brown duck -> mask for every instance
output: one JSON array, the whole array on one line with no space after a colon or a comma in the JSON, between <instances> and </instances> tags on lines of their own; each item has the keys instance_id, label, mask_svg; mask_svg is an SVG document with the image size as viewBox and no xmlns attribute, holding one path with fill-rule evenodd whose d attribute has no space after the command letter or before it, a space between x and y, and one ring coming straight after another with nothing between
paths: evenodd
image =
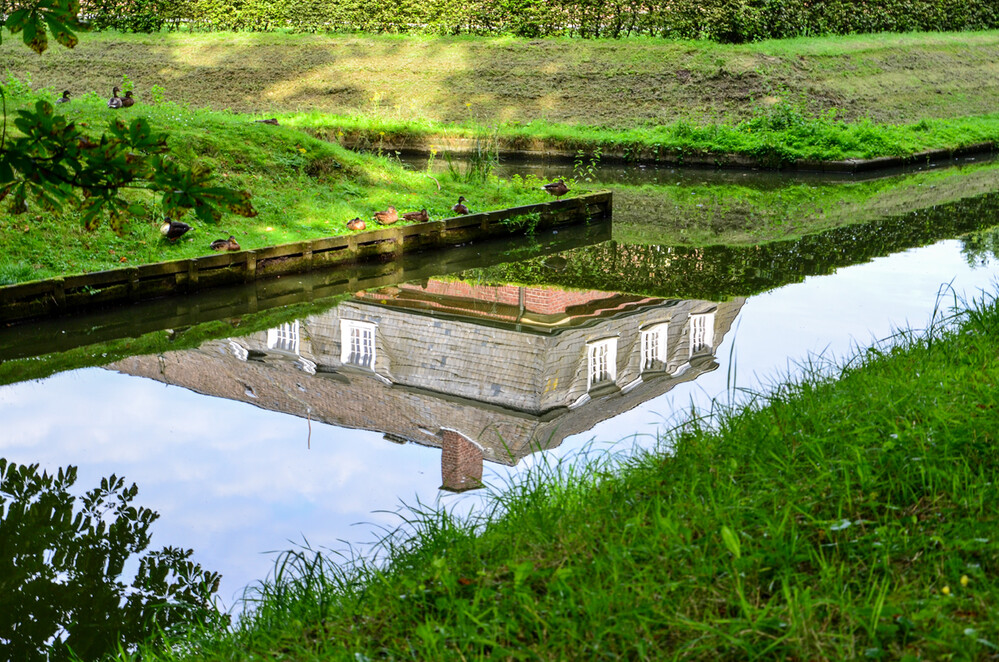
<instances>
[{"instance_id":1,"label":"brown duck","mask_svg":"<svg viewBox=\"0 0 999 662\"><path fill-rule=\"evenodd\" d=\"M403 214L403 219L407 221L414 222L429 222L429 215L426 208L424 208L418 212L411 212Z\"/></svg>"},{"instance_id":2,"label":"brown duck","mask_svg":"<svg viewBox=\"0 0 999 662\"><path fill-rule=\"evenodd\" d=\"M226 239L219 239L211 242L210 247L212 250L221 251L240 251L240 246L232 234Z\"/></svg>"},{"instance_id":3,"label":"brown duck","mask_svg":"<svg viewBox=\"0 0 999 662\"><path fill-rule=\"evenodd\" d=\"M361 231L366 229L366 224L363 220L356 216L355 218L347 222L346 225L347 229L353 231Z\"/></svg>"},{"instance_id":4,"label":"brown duck","mask_svg":"<svg viewBox=\"0 0 999 662\"><path fill-rule=\"evenodd\" d=\"M121 107L130 107L134 105L135 101L132 97L132 91L127 91L124 98L121 99Z\"/></svg>"},{"instance_id":5,"label":"brown duck","mask_svg":"<svg viewBox=\"0 0 999 662\"><path fill-rule=\"evenodd\" d=\"M55 101L58 103L68 103L70 100L70 90L64 90L61 97Z\"/></svg>"},{"instance_id":6,"label":"brown duck","mask_svg":"<svg viewBox=\"0 0 999 662\"><path fill-rule=\"evenodd\" d=\"M569 189L562 179L560 179L555 182L545 184L542 188L550 194L554 196L558 199L568 193Z\"/></svg>"},{"instance_id":7,"label":"brown duck","mask_svg":"<svg viewBox=\"0 0 999 662\"><path fill-rule=\"evenodd\" d=\"M460 196L456 204L452 208L453 212L459 215L466 215L470 213L469 208L464 204L465 200L464 196Z\"/></svg>"},{"instance_id":8,"label":"brown duck","mask_svg":"<svg viewBox=\"0 0 999 662\"><path fill-rule=\"evenodd\" d=\"M396 223L398 220L398 215L394 206L390 206L384 211L379 211L374 213L373 217L380 225L388 225Z\"/></svg>"}]
</instances>

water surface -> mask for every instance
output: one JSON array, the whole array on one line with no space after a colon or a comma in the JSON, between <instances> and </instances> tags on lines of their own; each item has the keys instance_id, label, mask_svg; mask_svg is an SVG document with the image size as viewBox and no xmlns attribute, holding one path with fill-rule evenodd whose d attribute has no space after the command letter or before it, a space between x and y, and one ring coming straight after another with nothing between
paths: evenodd
<instances>
[{"instance_id":1,"label":"water surface","mask_svg":"<svg viewBox=\"0 0 999 662\"><path fill-rule=\"evenodd\" d=\"M380 274L361 291L328 275L271 283L291 305L306 305L300 315L255 291L253 307L236 291L181 310L149 308L138 320L122 314L60 320L0 330L0 375L46 364L46 348L90 366L0 386L0 456L49 469L78 464L81 492L113 472L139 484L138 502L160 513L151 547L171 545L193 548L197 562L224 575L220 597L231 606L246 585L269 574L275 552L306 543L314 548L362 547L401 522L396 513L403 504L439 504L471 509L486 491L470 489L478 479L499 487L536 463L591 452L624 452L652 445L662 429L691 408L729 397L734 386L762 389L812 357L841 358L904 327L920 328L958 297L995 291L996 200L980 196L805 239L736 248L700 249L613 241L604 230L567 237L472 249L468 260L443 267L430 256ZM483 463L461 444L442 450L449 430L481 446ZM132 334L152 351L128 352ZM317 282L334 287L317 298Z\"/></svg>"}]
</instances>

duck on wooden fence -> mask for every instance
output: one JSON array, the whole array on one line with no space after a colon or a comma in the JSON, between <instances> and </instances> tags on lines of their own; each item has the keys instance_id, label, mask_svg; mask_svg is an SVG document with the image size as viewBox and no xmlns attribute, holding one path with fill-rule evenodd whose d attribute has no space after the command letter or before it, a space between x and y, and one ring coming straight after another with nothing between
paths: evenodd
<instances>
[{"instance_id":1,"label":"duck on wooden fence","mask_svg":"<svg viewBox=\"0 0 999 662\"><path fill-rule=\"evenodd\" d=\"M388 225L396 223L398 220L398 215L394 206L390 206L384 211L379 211L374 213L374 218L380 225Z\"/></svg>"},{"instance_id":2,"label":"duck on wooden fence","mask_svg":"<svg viewBox=\"0 0 999 662\"><path fill-rule=\"evenodd\" d=\"M403 214L403 219L407 221L414 222L429 222L429 215L427 209L423 208L418 212L411 212Z\"/></svg>"},{"instance_id":3,"label":"duck on wooden fence","mask_svg":"<svg viewBox=\"0 0 999 662\"><path fill-rule=\"evenodd\" d=\"M569 190L563 179L558 179L557 181L546 184L541 188L558 199L566 194Z\"/></svg>"}]
</instances>

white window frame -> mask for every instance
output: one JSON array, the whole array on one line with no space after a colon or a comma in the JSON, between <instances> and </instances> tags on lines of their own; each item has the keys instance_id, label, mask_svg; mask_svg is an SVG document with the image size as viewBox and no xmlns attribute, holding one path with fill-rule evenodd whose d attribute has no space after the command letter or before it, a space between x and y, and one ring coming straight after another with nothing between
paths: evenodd
<instances>
[{"instance_id":1,"label":"white window frame","mask_svg":"<svg viewBox=\"0 0 999 662\"><path fill-rule=\"evenodd\" d=\"M616 381L617 375L617 337L610 337L586 343L587 351L587 391L591 390L593 387Z\"/></svg>"},{"instance_id":2,"label":"white window frame","mask_svg":"<svg viewBox=\"0 0 999 662\"><path fill-rule=\"evenodd\" d=\"M645 372L651 370L656 361L665 366L667 355L667 339L669 322L661 322L642 328L640 340L641 363L640 372Z\"/></svg>"},{"instance_id":3,"label":"white window frame","mask_svg":"<svg viewBox=\"0 0 999 662\"><path fill-rule=\"evenodd\" d=\"M341 352L340 359L343 364L374 370L376 358L376 323L357 320L340 319L341 341Z\"/></svg>"},{"instance_id":4,"label":"white window frame","mask_svg":"<svg viewBox=\"0 0 999 662\"><path fill-rule=\"evenodd\" d=\"M715 313L712 311L707 313L691 314L688 321L689 327L689 356L692 357L696 354L704 353L705 349L709 351L713 350L714 321Z\"/></svg>"},{"instance_id":5,"label":"white window frame","mask_svg":"<svg viewBox=\"0 0 999 662\"><path fill-rule=\"evenodd\" d=\"M300 325L298 320L288 323L284 323L267 331L267 348L298 355L300 354Z\"/></svg>"}]
</instances>

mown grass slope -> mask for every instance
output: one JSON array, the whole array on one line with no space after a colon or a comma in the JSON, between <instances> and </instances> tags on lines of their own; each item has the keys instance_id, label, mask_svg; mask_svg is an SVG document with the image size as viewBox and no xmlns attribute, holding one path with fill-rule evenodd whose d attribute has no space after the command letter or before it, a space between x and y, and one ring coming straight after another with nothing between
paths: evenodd
<instances>
[{"instance_id":1,"label":"mown grass slope","mask_svg":"<svg viewBox=\"0 0 999 662\"><path fill-rule=\"evenodd\" d=\"M383 120L425 120L453 124L473 118L484 124L546 122L624 128L682 122L743 121L777 99L790 99L817 115L834 108L849 122L865 118L881 123L913 123L923 119L978 115L999 112L999 31L975 33L887 34L786 40L737 45L638 38L615 40L543 39L258 33L163 33L143 35L108 32L84 34L74 50L53 49L39 57L10 40L0 48L5 68L19 76L30 72L35 85L105 94L125 76L135 83L138 98L148 100L155 84L166 98L200 107L266 114L311 111L339 115L362 115Z\"/></svg>"}]
</instances>

